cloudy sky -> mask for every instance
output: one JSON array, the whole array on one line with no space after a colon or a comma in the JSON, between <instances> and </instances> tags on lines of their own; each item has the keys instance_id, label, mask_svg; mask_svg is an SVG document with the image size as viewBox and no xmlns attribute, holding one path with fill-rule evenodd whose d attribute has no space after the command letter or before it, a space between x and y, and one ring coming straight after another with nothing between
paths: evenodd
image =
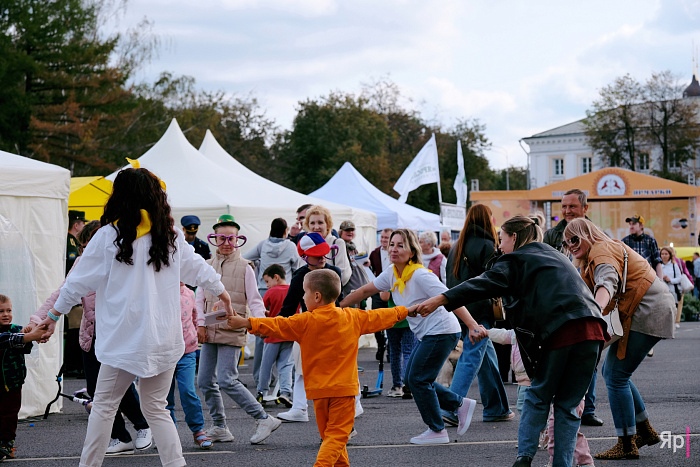
<instances>
[{"instance_id":1,"label":"cloudy sky","mask_svg":"<svg viewBox=\"0 0 700 467\"><path fill-rule=\"evenodd\" d=\"M642 82L654 71L670 70L689 83L692 70L692 41L700 44L700 0L588 0L584 2L496 0L492 1L382 0L130 0L120 28L135 24L144 16L154 22L154 31L163 41L159 56L142 71L139 79L153 80L162 70L193 76L200 88L256 97L281 127L290 128L298 101L326 95L332 90L358 92L362 84L388 75L426 119L450 127L459 118L479 118L495 148L487 154L494 168L526 165L526 155L517 140L584 117L599 89L627 72Z\"/></svg>"}]
</instances>

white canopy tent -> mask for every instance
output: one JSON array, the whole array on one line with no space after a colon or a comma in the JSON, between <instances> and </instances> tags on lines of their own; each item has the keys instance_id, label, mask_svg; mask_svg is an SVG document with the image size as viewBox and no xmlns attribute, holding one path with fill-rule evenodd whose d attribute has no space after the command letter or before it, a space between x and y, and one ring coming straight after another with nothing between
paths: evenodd
<instances>
[{"instance_id":1,"label":"white canopy tent","mask_svg":"<svg viewBox=\"0 0 700 467\"><path fill-rule=\"evenodd\" d=\"M245 235L249 241L241 250L245 251L269 236L270 222L277 217L283 217L291 224L295 219L296 210L300 205L308 203L314 204L321 203L330 209L336 222L348 219L355 223L367 248L374 248L375 242L376 216L370 212L333 203L327 203L289 190L253 173L225 153L211 135L209 143L206 137L201 152L194 148L187 140L174 119L163 136L152 148L139 158L140 166L149 169L166 183L168 197L176 223L185 215L197 215L202 223L198 237L206 239L218 217L223 214L231 214L241 226L241 235ZM116 172L106 178L114 180Z\"/></svg>"},{"instance_id":2,"label":"white canopy tent","mask_svg":"<svg viewBox=\"0 0 700 467\"><path fill-rule=\"evenodd\" d=\"M354 167L351 163L345 162L335 175L324 185L309 195L326 200L336 202L342 201L355 207L373 211L377 216L377 226L378 230L386 228L408 228L418 230L426 230L439 231L441 228L439 216L400 202L392 197L382 192L365 179Z\"/></svg>"},{"instance_id":3,"label":"white canopy tent","mask_svg":"<svg viewBox=\"0 0 700 467\"><path fill-rule=\"evenodd\" d=\"M70 172L64 168L5 152L0 151L0 293L10 296L13 306L13 323L23 325L29 324L29 318L55 289L60 286L64 278ZM32 353L25 358L28 371L22 396L21 418L43 414L46 406L55 396L57 389L55 377L58 373L62 359L62 327L60 322L54 336L45 344L35 345ZM63 405L60 398L52 407L52 411L59 411Z\"/></svg>"}]
</instances>

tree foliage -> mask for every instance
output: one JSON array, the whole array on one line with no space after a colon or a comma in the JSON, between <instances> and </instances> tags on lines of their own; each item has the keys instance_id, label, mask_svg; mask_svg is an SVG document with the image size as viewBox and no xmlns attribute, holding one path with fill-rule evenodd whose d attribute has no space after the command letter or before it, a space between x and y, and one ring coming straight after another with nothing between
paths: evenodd
<instances>
[{"instance_id":1,"label":"tree foliage","mask_svg":"<svg viewBox=\"0 0 700 467\"><path fill-rule=\"evenodd\" d=\"M291 130L285 133L276 146L276 162L285 167L282 183L298 191L309 193L324 185L347 160L371 183L386 193L397 197L392 186L434 132L438 147L443 201L455 203L456 196L452 187L457 170L457 139L462 141L467 178L491 178L491 173L483 152L490 144L485 135L485 126L477 120L461 120L453 128L446 130L428 125L417 112L405 108L401 105L402 97L397 86L386 78L366 86L359 95L335 91L326 96L301 102ZM434 184L418 188L409 194L408 202L422 209L438 212L439 208L437 188Z\"/></svg>"},{"instance_id":2,"label":"tree foliage","mask_svg":"<svg viewBox=\"0 0 700 467\"><path fill-rule=\"evenodd\" d=\"M697 101L682 98L683 84L668 71L653 74L643 85L628 74L601 89L599 99L595 100L584 122L586 135L591 147L603 160L606 165L619 166L636 171L642 154L651 157L656 151L659 155L654 173L670 178L670 169L683 163L694 157L700 143L700 126L697 120Z\"/></svg>"}]
</instances>

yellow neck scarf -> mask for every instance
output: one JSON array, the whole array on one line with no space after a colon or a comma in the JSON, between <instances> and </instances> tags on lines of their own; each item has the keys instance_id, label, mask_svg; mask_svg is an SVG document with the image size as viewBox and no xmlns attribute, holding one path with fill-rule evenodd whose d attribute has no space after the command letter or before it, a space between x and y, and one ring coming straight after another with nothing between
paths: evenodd
<instances>
[{"instance_id":1,"label":"yellow neck scarf","mask_svg":"<svg viewBox=\"0 0 700 467\"><path fill-rule=\"evenodd\" d=\"M409 262L405 267L400 277L399 276L395 264L393 267L394 276L396 280L392 288L392 292L398 288L399 293L403 293L407 282L409 281L413 274L417 269L424 268L422 264L411 262Z\"/></svg>"},{"instance_id":2,"label":"yellow neck scarf","mask_svg":"<svg viewBox=\"0 0 700 467\"><path fill-rule=\"evenodd\" d=\"M143 209L140 210L141 216L141 221L137 227L136 234L137 239L142 236L150 232L152 224L151 223L150 217L147 211ZM114 224L118 224L118 219Z\"/></svg>"}]
</instances>

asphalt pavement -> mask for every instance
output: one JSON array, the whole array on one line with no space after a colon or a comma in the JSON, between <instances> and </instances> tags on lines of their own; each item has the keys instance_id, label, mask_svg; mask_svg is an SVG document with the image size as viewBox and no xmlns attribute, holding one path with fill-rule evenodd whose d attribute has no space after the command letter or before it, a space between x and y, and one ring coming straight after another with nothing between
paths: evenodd
<instances>
[{"instance_id":1,"label":"asphalt pavement","mask_svg":"<svg viewBox=\"0 0 700 467\"><path fill-rule=\"evenodd\" d=\"M512 422L482 422L480 402L466 435L457 436L455 428L447 428L452 442L448 445L428 446L409 445L409 439L426 429L413 401L380 397L362 400L364 412L356 421L357 436L348 444L350 463L357 466L511 466L517 453L518 415ZM632 378L643 398L652 424L659 433L667 432L668 442L640 449L640 460L596 461L596 466L700 466L700 322L681 323L674 340L661 341L655 348L655 356L645 359ZM313 464L320 442L311 406L309 423L284 423L263 445L250 445L249 440L254 428L253 420L224 395L229 427L236 439L231 443L217 443L208 451L199 450L194 443L178 401L177 407L178 428L188 466L292 466ZM88 416L82 406L66 400L62 413L50 415L47 420L34 418L20 422L16 442L18 459L4 461L11 465L39 467L77 466L86 430ZM597 415L605 421L602 427L582 427L593 453L609 449L616 441L605 382L599 374L597 385ZM105 458L104 466L161 466L156 449L152 448L142 454ZM360 349L359 364L366 369L360 381L371 387L375 385L378 368L373 349ZM241 381L253 388L252 363L241 368ZM85 386L84 380L67 379L64 392L71 393ZM538 451L532 466L544 466L548 460L547 451ZM509 383L506 387L511 407L515 412L516 386ZM392 385L388 363L385 367L385 394ZM470 389L469 397L480 400L476 381ZM273 415L287 409L272 406L268 411ZM207 424L211 420L205 410Z\"/></svg>"}]
</instances>

